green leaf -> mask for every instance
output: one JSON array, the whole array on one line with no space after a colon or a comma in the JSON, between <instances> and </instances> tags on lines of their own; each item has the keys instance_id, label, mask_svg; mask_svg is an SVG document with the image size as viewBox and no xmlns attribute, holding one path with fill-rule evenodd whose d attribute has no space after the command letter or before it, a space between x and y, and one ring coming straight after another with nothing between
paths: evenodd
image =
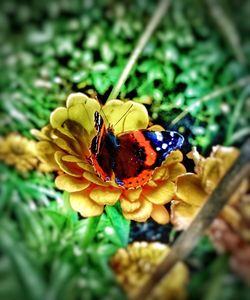
<instances>
[{"instance_id":1,"label":"green leaf","mask_svg":"<svg viewBox=\"0 0 250 300\"><path fill-rule=\"evenodd\" d=\"M109 218L114 229L120 241L120 246L123 247L127 246L128 242L130 225L130 221L126 220L123 216L119 208L115 206L106 206L105 209L106 212L108 217Z\"/></svg>"}]
</instances>

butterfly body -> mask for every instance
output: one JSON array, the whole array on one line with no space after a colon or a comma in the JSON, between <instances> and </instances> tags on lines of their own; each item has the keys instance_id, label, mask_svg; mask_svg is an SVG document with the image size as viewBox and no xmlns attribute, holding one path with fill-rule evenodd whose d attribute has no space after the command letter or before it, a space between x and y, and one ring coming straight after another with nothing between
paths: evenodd
<instances>
[{"instance_id":1,"label":"butterfly body","mask_svg":"<svg viewBox=\"0 0 250 300\"><path fill-rule=\"evenodd\" d=\"M156 167L159 167L165 159L168 154L174 150L179 149L183 143L183 138L179 133L172 131L151 131L145 129L125 132L118 135L115 135L112 127L106 127L100 114L96 111L95 116L95 126L97 134L92 141L90 150L92 163L99 177L104 181L109 181L114 180L120 186L128 189L131 188L135 188L143 185L149 181Z\"/></svg>"}]
</instances>

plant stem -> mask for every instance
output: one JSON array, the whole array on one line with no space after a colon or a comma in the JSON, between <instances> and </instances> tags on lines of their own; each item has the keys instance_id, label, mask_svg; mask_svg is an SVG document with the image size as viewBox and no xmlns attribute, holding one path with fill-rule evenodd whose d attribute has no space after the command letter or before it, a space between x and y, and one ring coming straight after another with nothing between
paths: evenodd
<instances>
[{"instance_id":1,"label":"plant stem","mask_svg":"<svg viewBox=\"0 0 250 300\"><path fill-rule=\"evenodd\" d=\"M242 111L244 103L247 98L246 93L243 93L239 98L235 106L229 121L228 127L227 125L226 139L224 144L227 146L231 145L232 143L232 139L235 127L236 127L238 121L239 121Z\"/></svg>"},{"instance_id":2,"label":"plant stem","mask_svg":"<svg viewBox=\"0 0 250 300\"><path fill-rule=\"evenodd\" d=\"M175 125L177 123L189 113L193 109L197 106L201 105L203 103L211 100L217 97L244 86L248 84L250 84L250 76L246 76L231 84L227 86L219 88L208 94L198 99L189 106L182 112L173 120L172 121L170 125L171 126Z\"/></svg>"},{"instance_id":3,"label":"plant stem","mask_svg":"<svg viewBox=\"0 0 250 300\"><path fill-rule=\"evenodd\" d=\"M112 90L109 96L107 101L113 99L117 98L119 94L121 88L127 79L131 70L135 64L140 54L141 53L152 34L160 22L166 11L170 3L170 0L161 0L158 5L156 9L145 30L139 39L136 46L130 56L127 63L120 76L116 84Z\"/></svg>"},{"instance_id":4,"label":"plant stem","mask_svg":"<svg viewBox=\"0 0 250 300\"><path fill-rule=\"evenodd\" d=\"M207 6L208 4L209 11L219 29L224 36L226 40L231 47L237 60L242 64L246 63L246 58L242 50L240 39L239 35L235 26L229 17L222 8L218 2L219 1L213 0L206 0Z\"/></svg>"},{"instance_id":5,"label":"plant stem","mask_svg":"<svg viewBox=\"0 0 250 300\"><path fill-rule=\"evenodd\" d=\"M98 224L100 220L100 216L96 216L98 217L89 217L87 221L85 234L82 240L82 246L85 247L89 246L92 241L94 238L96 233L96 229Z\"/></svg>"},{"instance_id":6,"label":"plant stem","mask_svg":"<svg viewBox=\"0 0 250 300\"><path fill-rule=\"evenodd\" d=\"M155 271L133 300L137 300L149 298L152 291L159 283L163 277L167 275L177 262L187 257L194 248L200 238L204 233L205 230L210 226L212 222L240 184L243 179L250 176L250 139L248 139L243 146L239 157L229 171L224 177L216 188L186 231L181 234L174 244L168 255L160 262Z\"/></svg>"}]
</instances>

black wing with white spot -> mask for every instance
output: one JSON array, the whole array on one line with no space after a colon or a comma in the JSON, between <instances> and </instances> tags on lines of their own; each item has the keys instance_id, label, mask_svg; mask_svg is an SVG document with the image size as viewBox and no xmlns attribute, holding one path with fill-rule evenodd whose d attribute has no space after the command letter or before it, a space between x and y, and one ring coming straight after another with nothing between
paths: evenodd
<instances>
[{"instance_id":1,"label":"black wing with white spot","mask_svg":"<svg viewBox=\"0 0 250 300\"><path fill-rule=\"evenodd\" d=\"M175 150L180 149L183 144L184 140L183 136L177 132L173 131L152 131L144 130L143 134L147 140L149 140L152 147L156 152L157 154L157 159L155 163L155 167L160 166L161 164L165 159L168 154Z\"/></svg>"}]
</instances>

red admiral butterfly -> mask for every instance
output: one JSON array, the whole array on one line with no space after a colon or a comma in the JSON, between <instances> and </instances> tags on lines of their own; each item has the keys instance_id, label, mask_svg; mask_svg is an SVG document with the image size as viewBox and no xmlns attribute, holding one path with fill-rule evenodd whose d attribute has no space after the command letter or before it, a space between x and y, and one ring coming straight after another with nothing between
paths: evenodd
<instances>
[{"instance_id":1,"label":"red admiral butterfly","mask_svg":"<svg viewBox=\"0 0 250 300\"><path fill-rule=\"evenodd\" d=\"M99 112L95 112L94 116L95 126L97 134L92 141L90 150L91 152L91 160L98 175L103 181L115 180L118 185L127 189L130 188L135 188L143 185L149 181L155 168L160 166L168 154L174 150L178 149L182 146L184 139L179 133L172 131L151 131L146 129L130 131L115 135L112 125L107 128L106 127L103 119Z\"/></svg>"}]
</instances>

